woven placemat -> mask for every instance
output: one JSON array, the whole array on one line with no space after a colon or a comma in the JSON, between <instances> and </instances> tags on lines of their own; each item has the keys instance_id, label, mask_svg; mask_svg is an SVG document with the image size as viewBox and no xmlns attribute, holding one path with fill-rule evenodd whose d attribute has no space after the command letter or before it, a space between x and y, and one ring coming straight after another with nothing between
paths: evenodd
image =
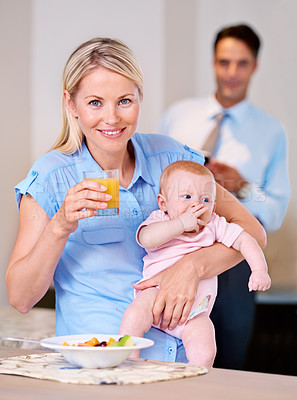
<instances>
[{"instance_id":1,"label":"woven placemat","mask_svg":"<svg viewBox=\"0 0 297 400\"><path fill-rule=\"evenodd\" d=\"M131 360L127 360L119 366L113 368L95 369L79 368L72 365L66 361L60 353L46 353L42 355L35 354L23 356L4 358L0 359L0 374L6 374L17 375L40 379L49 380L66 383L99 385L104 384L123 385L148 383L172 380L203 375L209 371L206 368L182 363L173 363L141 359Z\"/></svg>"}]
</instances>

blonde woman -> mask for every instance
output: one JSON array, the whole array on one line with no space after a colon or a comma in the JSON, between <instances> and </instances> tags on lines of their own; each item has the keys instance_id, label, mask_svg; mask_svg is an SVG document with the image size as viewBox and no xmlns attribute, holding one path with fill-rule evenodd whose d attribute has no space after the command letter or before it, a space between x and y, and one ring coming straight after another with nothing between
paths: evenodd
<instances>
[{"instance_id":1,"label":"blonde woman","mask_svg":"<svg viewBox=\"0 0 297 400\"><path fill-rule=\"evenodd\" d=\"M68 59L64 71L62 101L63 124L61 134L52 150L38 159L24 180L15 187L16 197L19 208L19 230L6 275L9 299L12 305L22 313L27 313L45 294L54 278L56 297L56 325L57 335L96 332L113 334L118 331L122 315L133 298L132 284L140 280L145 252L136 242L135 234L138 227L157 205L158 184L162 170L173 161L186 158L203 164L203 155L166 136L136 133L143 92L143 81L141 69L130 49L120 41L107 38L95 38L79 46ZM186 256L168 270L156 275L153 281L142 282L138 288L157 285L161 288L154 307L154 319L157 324L163 312L162 326L171 328L186 320L194 300L196 288L200 279L215 275L233 266L242 258L240 254L219 244ZM217 186L217 213L223 215L230 222L237 222L264 246L266 238L262 227L234 197ZM120 212L118 216L102 217L95 216L98 209L105 208L110 198L105 192L105 188L98 183L83 180L83 170L120 169ZM180 340L153 328L146 334L156 342L154 346L140 355L148 358L171 361L185 361L185 355Z\"/></svg>"}]
</instances>

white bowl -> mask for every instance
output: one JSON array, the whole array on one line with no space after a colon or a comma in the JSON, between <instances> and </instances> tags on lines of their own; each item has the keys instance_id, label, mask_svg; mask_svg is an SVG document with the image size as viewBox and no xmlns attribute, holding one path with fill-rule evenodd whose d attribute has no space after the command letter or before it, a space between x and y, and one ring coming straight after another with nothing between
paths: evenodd
<instances>
[{"instance_id":1,"label":"white bowl","mask_svg":"<svg viewBox=\"0 0 297 400\"><path fill-rule=\"evenodd\" d=\"M117 340L124 335L102 334L83 334L81 335L75 335L52 337L41 340L40 344L44 347L59 351L68 362L76 366L86 368L105 368L117 366L127 359L132 352L137 349L140 349L152 346L154 342L148 339L132 336L135 345L131 346L99 347L81 347L73 346L71 345L85 342L95 337L101 342L104 341L108 341L111 337ZM67 342L70 346L63 346L63 342Z\"/></svg>"}]
</instances>

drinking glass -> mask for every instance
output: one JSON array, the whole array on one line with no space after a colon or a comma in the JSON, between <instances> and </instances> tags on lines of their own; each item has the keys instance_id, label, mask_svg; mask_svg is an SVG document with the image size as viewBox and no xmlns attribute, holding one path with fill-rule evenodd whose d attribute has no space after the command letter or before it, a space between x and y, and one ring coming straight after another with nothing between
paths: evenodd
<instances>
[{"instance_id":1,"label":"drinking glass","mask_svg":"<svg viewBox=\"0 0 297 400\"><path fill-rule=\"evenodd\" d=\"M84 171L83 174L84 180L90 180L98 182L106 187L107 189L104 193L109 194L112 196L111 200L107 201L107 208L101 210L97 210L97 216L110 216L119 214L119 172L118 168L113 170L106 170L88 171Z\"/></svg>"}]
</instances>

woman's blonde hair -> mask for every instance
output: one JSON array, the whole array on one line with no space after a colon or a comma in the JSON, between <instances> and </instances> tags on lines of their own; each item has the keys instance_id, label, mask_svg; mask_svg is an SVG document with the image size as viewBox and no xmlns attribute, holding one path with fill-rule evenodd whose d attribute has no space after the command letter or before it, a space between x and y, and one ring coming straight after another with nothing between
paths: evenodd
<instances>
[{"instance_id":1,"label":"woman's blonde hair","mask_svg":"<svg viewBox=\"0 0 297 400\"><path fill-rule=\"evenodd\" d=\"M81 80L91 71L101 66L120 74L131 80L138 88L140 99L143 97L143 76L141 68L133 53L125 44L118 40L109 38L94 38L80 45L70 56L64 68L62 90L62 128L58 138L52 149L56 149L66 154L71 154L80 149L83 138L83 133L80 128L77 119L69 112L64 103L64 91L66 90L70 93L70 98L73 98L78 90Z\"/></svg>"}]
</instances>

